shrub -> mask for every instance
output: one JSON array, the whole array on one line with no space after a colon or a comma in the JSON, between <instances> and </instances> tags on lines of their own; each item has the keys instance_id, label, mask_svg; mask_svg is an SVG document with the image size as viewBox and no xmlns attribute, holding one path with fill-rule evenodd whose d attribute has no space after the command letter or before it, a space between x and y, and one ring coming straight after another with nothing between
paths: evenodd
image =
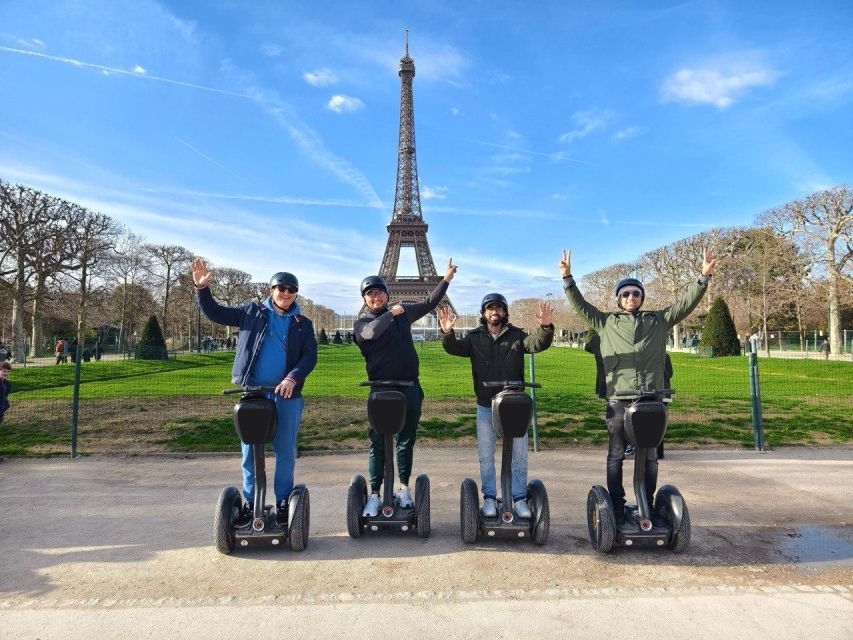
<instances>
[{"instance_id":1,"label":"shrub","mask_svg":"<svg viewBox=\"0 0 853 640\"><path fill-rule=\"evenodd\" d=\"M713 357L735 355L740 355L740 344L735 326L727 304L722 297L718 297L713 303L707 316L701 338L702 345L710 349L709 355Z\"/></svg>"},{"instance_id":2,"label":"shrub","mask_svg":"<svg viewBox=\"0 0 853 640\"><path fill-rule=\"evenodd\" d=\"M139 342L136 349L135 356L136 359L156 360L164 360L168 358L168 354L163 336L162 331L155 315L151 315L145 325Z\"/></svg>"},{"instance_id":3,"label":"shrub","mask_svg":"<svg viewBox=\"0 0 853 640\"><path fill-rule=\"evenodd\" d=\"M318 340L319 344L327 345L329 343L327 334L324 328L321 328L319 333Z\"/></svg>"}]
</instances>

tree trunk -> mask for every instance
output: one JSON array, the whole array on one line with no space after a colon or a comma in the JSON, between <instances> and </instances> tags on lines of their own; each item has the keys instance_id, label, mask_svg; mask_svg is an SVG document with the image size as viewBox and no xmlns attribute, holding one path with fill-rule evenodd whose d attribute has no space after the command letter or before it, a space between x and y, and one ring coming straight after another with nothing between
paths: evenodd
<instances>
[{"instance_id":1,"label":"tree trunk","mask_svg":"<svg viewBox=\"0 0 853 640\"><path fill-rule=\"evenodd\" d=\"M25 337L23 316L25 301L25 287L26 283L24 267L24 254L23 249L19 249L17 258L16 287L12 310L12 340L14 347L14 362L22 364L25 363Z\"/></svg>"},{"instance_id":2,"label":"tree trunk","mask_svg":"<svg viewBox=\"0 0 853 640\"><path fill-rule=\"evenodd\" d=\"M680 324L677 324L672 327L673 333L673 348L680 348L681 345L680 340Z\"/></svg>"},{"instance_id":3,"label":"tree trunk","mask_svg":"<svg viewBox=\"0 0 853 640\"><path fill-rule=\"evenodd\" d=\"M837 270L838 266L836 263L835 246L837 238L837 234L831 234L826 242L827 254L826 264L827 268L829 282L828 291L829 313L829 334L830 352L834 354L840 354L842 350L840 330L840 319L838 287L838 283L839 275Z\"/></svg>"},{"instance_id":4,"label":"tree trunk","mask_svg":"<svg viewBox=\"0 0 853 640\"><path fill-rule=\"evenodd\" d=\"M45 291L44 279L40 276L38 276L33 300L31 324L31 343L29 357L34 358L38 356L37 351L41 345L42 341L42 313L41 309Z\"/></svg>"}]
</instances>

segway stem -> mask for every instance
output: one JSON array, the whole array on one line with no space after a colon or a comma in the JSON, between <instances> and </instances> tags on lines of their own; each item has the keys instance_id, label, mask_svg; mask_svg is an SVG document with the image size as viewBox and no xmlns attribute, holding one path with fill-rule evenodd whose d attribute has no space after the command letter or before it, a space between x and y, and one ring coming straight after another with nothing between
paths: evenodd
<instances>
[{"instance_id":1,"label":"segway stem","mask_svg":"<svg viewBox=\"0 0 853 640\"><path fill-rule=\"evenodd\" d=\"M502 439L501 479L501 488L503 513L511 513L512 509L511 476L511 471L512 451L514 438L504 436Z\"/></svg>"},{"instance_id":2,"label":"segway stem","mask_svg":"<svg viewBox=\"0 0 853 640\"><path fill-rule=\"evenodd\" d=\"M254 518L264 518L264 513L266 486L265 457L265 444L255 444L253 447L253 455L255 471L255 482L253 510Z\"/></svg>"},{"instance_id":3,"label":"segway stem","mask_svg":"<svg viewBox=\"0 0 853 640\"><path fill-rule=\"evenodd\" d=\"M645 482L645 473L648 451L646 448L638 447L635 452L633 483L639 511L640 519L646 521L651 521L651 516Z\"/></svg>"},{"instance_id":4,"label":"segway stem","mask_svg":"<svg viewBox=\"0 0 853 640\"><path fill-rule=\"evenodd\" d=\"M393 506L393 486L394 464L393 439L391 434L384 435L384 471L383 494L383 506Z\"/></svg>"}]
</instances>

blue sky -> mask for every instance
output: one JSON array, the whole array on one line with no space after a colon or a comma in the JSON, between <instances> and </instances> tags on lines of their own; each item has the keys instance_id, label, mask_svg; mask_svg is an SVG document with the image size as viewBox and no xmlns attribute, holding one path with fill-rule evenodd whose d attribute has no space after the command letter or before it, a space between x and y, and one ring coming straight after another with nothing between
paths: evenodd
<instances>
[{"instance_id":1,"label":"blue sky","mask_svg":"<svg viewBox=\"0 0 853 640\"><path fill-rule=\"evenodd\" d=\"M626 259L713 226L750 224L759 212L821 188L851 183L853 129L853 2L835 2L405 2L201 2L3 0L0 14L0 178L32 185L110 215L153 242L180 244L222 266L240 267L261 281L279 269L297 273L303 294L344 314L359 308L358 281L379 269L394 198L400 86L395 67L402 53L404 28L410 28L420 186L432 253L440 273L451 255L461 268L449 292L458 310L471 310L486 291L499 290L511 298L560 293L556 264L561 248L571 248L576 276Z\"/></svg>"}]
</instances>

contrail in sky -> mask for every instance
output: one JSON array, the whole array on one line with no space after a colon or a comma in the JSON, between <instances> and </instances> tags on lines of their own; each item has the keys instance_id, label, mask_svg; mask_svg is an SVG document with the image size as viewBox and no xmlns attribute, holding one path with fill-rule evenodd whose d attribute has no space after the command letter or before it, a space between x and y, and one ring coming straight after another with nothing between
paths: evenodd
<instances>
[{"instance_id":1,"label":"contrail in sky","mask_svg":"<svg viewBox=\"0 0 853 640\"><path fill-rule=\"evenodd\" d=\"M252 96L232 91L185 82L124 69L80 61L75 59L49 55L37 52L13 48L0 45L0 51L4 51L68 64L79 67L89 68L111 73L129 76L136 78L162 82L175 85L252 100Z\"/></svg>"}]
</instances>

